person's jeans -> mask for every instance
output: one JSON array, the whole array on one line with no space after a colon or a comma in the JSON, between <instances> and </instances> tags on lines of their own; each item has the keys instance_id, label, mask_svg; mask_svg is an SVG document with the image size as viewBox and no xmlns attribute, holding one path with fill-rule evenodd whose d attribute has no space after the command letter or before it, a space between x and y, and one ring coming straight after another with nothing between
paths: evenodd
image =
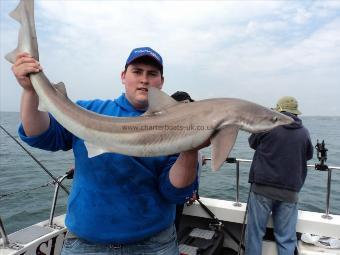
<instances>
[{"instance_id":1,"label":"person's jeans","mask_svg":"<svg viewBox=\"0 0 340 255\"><path fill-rule=\"evenodd\" d=\"M80 254L84 255L88 254L105 255L109 254L116 255L178 255L179 253L177 241L176 232L174 225L161 232L151 237L141 241L132 244L120 245L109 245L93 244L84 240L77 238L69 238L64 241L63 249L62 250L61 255L67 255Z\"/></svg>"},{"instance_id":2,"label":"person's jeans","mask_svg":"<svg viewBox=\"0 0 340 255\"><path fill-rule=\"evenodd\" d=\"M250 195L248 205L248 218L245 236L245 255L262 255L262 241L265 234L267 223L271 212L272 212L274 232L274 234L277 245L279 255L293 255L296 245L297 240L296 235L296 227L298 210L297 203L291 203L273 200L261 195L251 192Z\"/></svg>"}]
</instances>

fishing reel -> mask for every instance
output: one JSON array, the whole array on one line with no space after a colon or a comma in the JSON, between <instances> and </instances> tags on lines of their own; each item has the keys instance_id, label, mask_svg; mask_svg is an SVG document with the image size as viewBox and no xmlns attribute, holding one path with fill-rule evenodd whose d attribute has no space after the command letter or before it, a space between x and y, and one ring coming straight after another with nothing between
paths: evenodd
<instances>
[{"instance_id":1,"label":"fishing reel","mask_svg":"<svg viewBox=\"0 0 340 255\"><path fill-rule=\"evenodd\" d=\"M328 149L325 147L325 143L323 139L321 143L319 143L319 140L317 140L317 145L316 143L315 148L317 151L317 157L319 161L320 162L315 164L315 169L321 171L326 171L328 170L328 166L324 163L327 161L327 153Z\"/></svg>"}]
</instances>

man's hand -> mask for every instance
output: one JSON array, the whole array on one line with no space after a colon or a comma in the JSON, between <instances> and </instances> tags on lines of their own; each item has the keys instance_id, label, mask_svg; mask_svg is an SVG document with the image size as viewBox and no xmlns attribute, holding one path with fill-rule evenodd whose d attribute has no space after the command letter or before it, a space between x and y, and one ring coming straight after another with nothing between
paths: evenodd
<instances>
[{"instance_id":1,"label":"man's hand","mask_svg":"<svg viewBox=\"0 0 340 255\"><path fill-rule=\"evenodd\" d=\"M41 71L42 69L39 62L32 58L28 53L22 52L23 53L18 53L16 57L16 60L12 67L12 70L17 80L22 87L26 90L34 90L31 82L28 76L29 73L37 73Z\"/></svg>"},{"instance_id":2,"label":"man's hand","mask_svg":"<svg viewBox=\"0 0 340 255\"><path fill-rule=\"evenodd\" d=\"M187 202L186 204L190 206L191 205L199 198L197 193L195 191L192 196Z\"/></svg>"},{"instance_id":3,"label":"man's hand","mask_svg":"<svg viewBox=\"0 0 340 255\"><path fill-rule=\"evenodd\" d=\"M27 136L33 136L41 134L47 130L50 124L50 120L49 116L47 112L42 112L38 110L39 100L37 93L36 93L28 76L28 74L33 73L39 73L42 69L38 61L31 57L28 53L23 52L17 54L15 62L12 67L12 70L18 82L23 88L21 98L20 115L22 122L23 127L25 132Z\"/></svg>"}]
</instances>

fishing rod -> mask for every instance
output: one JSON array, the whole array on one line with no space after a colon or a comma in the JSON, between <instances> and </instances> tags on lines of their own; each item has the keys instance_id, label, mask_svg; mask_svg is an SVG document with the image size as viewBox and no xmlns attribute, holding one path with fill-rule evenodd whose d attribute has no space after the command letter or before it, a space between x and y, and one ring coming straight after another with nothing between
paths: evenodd
<instances>
[{"instance_id":1,"label":"fishing rod","mask_svg":"<svg viewBox=\"0 0 340 255\"><path fill-rule=\"evenodd\" d=\"M49 176L53 179L55 183L57 183L69 196L69 191L58 179L58 178L53 175L41 162L26 149L16 138L12 135L0 124L0 128L11 138L29 155Z\"/></svg>"},{"instance_id":2,"label":"fishing rod","mask_svg":"<svg viewBox=\"0 0 340 255\"><path fill-rule=\"evenodd\" d=\"M243 218L241 234L241 238L239 243L237 255L241 255L241 250L242 248L245 252L244 240L245 236L246 223L246 220L248 212L249 199L250 197L251 188L250 186L249 191L247 201L245 213Z\"/></svg>"},{"instance_id":3,"label":"fishing rod","mask_svg":"<svg viewBox=\"0 0 340 255\"><path fill-rule=\"evenodd\" d=\"M217 218L213 212L198 198L196 200L208 215L216 222L215 227L218 229L223 229L224 232L229 235L229 236L235 243L239 244L240 247L244 250L245 248L243 244L236 236L230 231L226 228L221 220ZM211 224L211 226L214 226L214 224Z\"/></svg>"}]
</instances>

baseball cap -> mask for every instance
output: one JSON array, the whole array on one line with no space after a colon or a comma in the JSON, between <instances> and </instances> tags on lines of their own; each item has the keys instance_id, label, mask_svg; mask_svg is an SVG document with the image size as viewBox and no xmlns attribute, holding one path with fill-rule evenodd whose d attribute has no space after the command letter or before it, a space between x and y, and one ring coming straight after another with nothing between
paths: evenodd
<instances>
[{"instance_id":1,"label":"baseball cap","mask_svg":"<svg viewBox=\"0 0 340 255\"><path fill-rule=\"evenodd\" d=\"M182 91L178 91L176 92L170 96L175 99L175 100L180 102L181 101L188 100L190 102L194 102L194 101L187 92Z\"/></svg>"},{"instance_id":2,"label":"baseball cap","mask_svg":"<svg viewBox=\"0 0 340 255\"><path fill-rule=\"evenodd\" d=\"M302 114L301 113L298 109L298 104L297 100L293 97L289 96L285 96L281 98L280 98L277 103L276 110L280 112L289 112L298 115Z\"/></svg>"},{"instance_id":3,"label":"baseball cap","mask_svg":"<svg viewBox=\"0 0 340 255\"><path fill-rule=\"evenodd\" d=\"M141 57L150 57L155 60L155 62L160 66L161 72L163 69L163 62L162 58L158 52L149 47L139 47L141 48L136 48L132 50L128 58L127 59L125 67L126 65L126 67L130 64L135 60Z\"/></svg>"}]
</instances>

